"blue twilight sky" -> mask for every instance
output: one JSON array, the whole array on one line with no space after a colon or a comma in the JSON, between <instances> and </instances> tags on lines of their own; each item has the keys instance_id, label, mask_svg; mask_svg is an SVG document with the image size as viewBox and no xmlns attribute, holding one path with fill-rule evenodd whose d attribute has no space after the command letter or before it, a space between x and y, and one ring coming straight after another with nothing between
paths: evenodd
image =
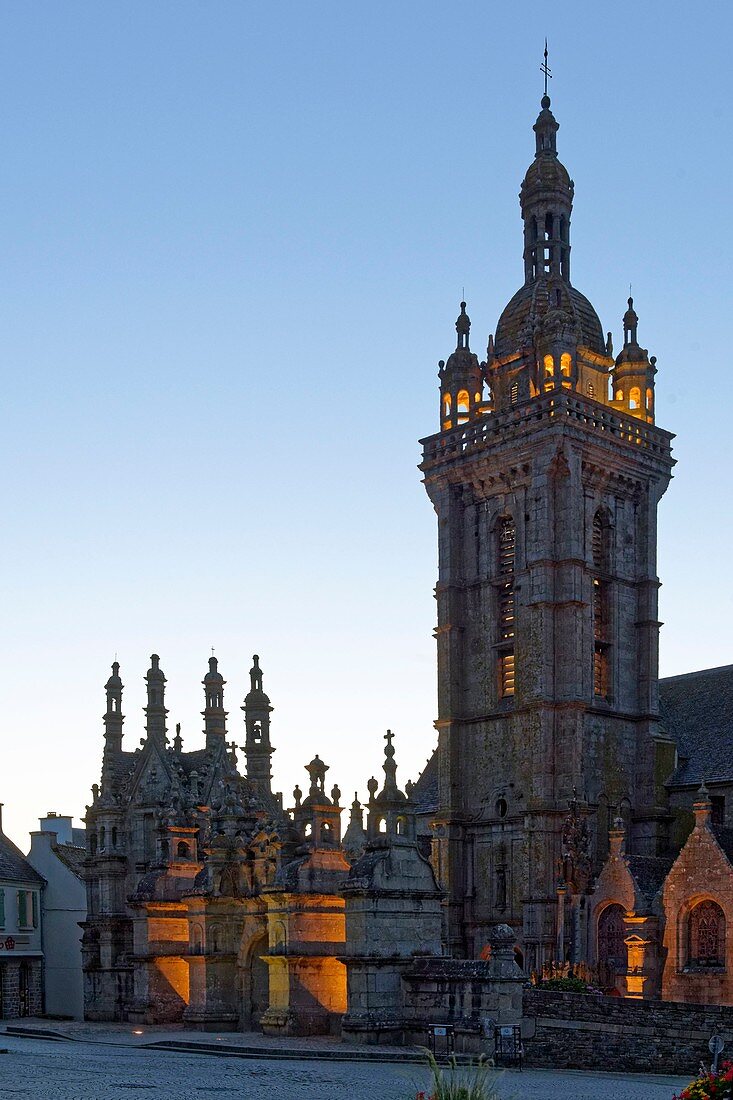
<instances>
[{"instance_id":1,"label":"blue twilight sky","mask_svg":"<svg viewBox=\"0 0 733 1100\"><path fill-rule=\"evenodd\" d=\"M675 432L678 466L659 518L663 674L729 663L731 513L728 480L732 263L730 93L731 4L616 1L613 5L373 0L369 3L148 0L2 2L0 6L0 359L2 374L2 630L0 638L1 793L7 830L19 841L46 810L82 814L101 764L103 687L116 652L125 682L126 744L133 748L142 734L143 675L155 650L168 677L168 703L190 749L201 745L201 680L213 645L226 678L231 735L242 742L240 707L253 652L259 652L274 711L276 788L288 794L317 750L349 801L381 767L384 729L395 728L400 779L414 778L433 748L435 521L418 477L418 438L437 429L436 362L454 347L454 322L464 285L478 351L522 278L518 185L533 155L543 37L549 35L559 153L574 179L573 278L618 340L630 281L640 317L640 341L658 356L658 423Z\"/></svg>"}]
</instances>

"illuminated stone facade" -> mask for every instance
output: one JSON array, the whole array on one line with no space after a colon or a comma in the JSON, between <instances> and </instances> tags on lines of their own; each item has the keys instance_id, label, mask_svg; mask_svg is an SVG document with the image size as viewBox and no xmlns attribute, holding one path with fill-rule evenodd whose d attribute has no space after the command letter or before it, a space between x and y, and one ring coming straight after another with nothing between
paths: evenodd
<instances>
[{"instance_id":1,"label":"illuminated stone facade","mask_svg":"<svg viewBox=\"0 0 733 1100\"><path fill-rule=\"evenodd\" d=\"M246 775L239 774L233 744L227 743L224 681L212 656L205 679L204 749L185 753L179 727L171 744L166 727L165 678L155 654L147 675L146 733L138 749L129 753L122 748L122 684L116 662L106 686L105 743L101 781L87 810L87 918L83 925L85 1018L152 1023L182 1021L194 1029L260 1029L270 1034L320 1034L339 1031L347 1006L347 969L352 968L351 986L356 989L363 954L384 948L389 960L378 968L377 999L371 998L370 1011L396 1015L400 997L400 974L419 957L440 954L441 896L430 862L417 846L414 802L397 787L392 734L387 734L384 789L370 779L369 828L364 831L362 808L354 801L349 829L342 845L340 791L336 785L326 794L326 766L317 755L307 767L310 784L306 798L296 786L293 807L287 811L271 788L270 699L264 694L258 657L251 671L251 688L244 701Z\"/></svg>"}]
</instances>

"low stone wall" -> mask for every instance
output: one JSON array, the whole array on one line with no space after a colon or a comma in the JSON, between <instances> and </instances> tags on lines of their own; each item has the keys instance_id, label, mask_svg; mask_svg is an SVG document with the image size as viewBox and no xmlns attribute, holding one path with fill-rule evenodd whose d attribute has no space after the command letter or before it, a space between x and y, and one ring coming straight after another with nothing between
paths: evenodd
<instances>
[{"instance_id":1,"label":"low stone wall","mask_svg":"<svg viewBox=\"0 0 733 1100\"><path fill-rule=\"evenodd\" d=\"M490 962L478 960L457 960L441 958L419 960L403 977L404 1000L403 1007L404 1038L407 1043L426 1043L427 1028L436 1025L450 1024L454 1030L456 1051L492 1054L494 1026L520 1023L522 1007L522 988L525 978L514 961L510 946L509 952L498 949Z\"/></svg>"},{"instance_id":2,"label":"low stone wall","mask_svg":"<svg viewBox=\"0 0 733 1100\"><path fill-rule=\"evenodd\" d=\"M694 1075L701 1060L708 1064L711 1060L708 1043L712 1032L719 1029L726 1046L722 1057L733 1056L733 1007L695 1005L677 1002L641 1001L587 994L547 992L525 987L523 995L523 1032L526 1064L534 1066L587 1069L604 1069L665 1074Z\"/></svg>"}]
</instances>

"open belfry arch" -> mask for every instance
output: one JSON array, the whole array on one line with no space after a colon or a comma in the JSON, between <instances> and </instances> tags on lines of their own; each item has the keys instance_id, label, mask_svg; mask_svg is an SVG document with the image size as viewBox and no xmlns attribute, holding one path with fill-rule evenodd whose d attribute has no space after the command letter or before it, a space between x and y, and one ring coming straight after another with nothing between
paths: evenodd
<instances>
[{"instance_id":1,"label":"open belfry arch","mask_svg":"<svg viewBox=\"0 0 733 1100\"><path fill-rule=\"evenodd\" d=\"M623 319L624 343L617 357L590 301L571 284L571 225L574 185L557 152L558 125L545 92L535 127L535 155L520 188L524 281L502 312L483 361L470 349L471 324L464 301L456 324L456 348L440 368L439 432L423 440L423 481L438 518L437 648L438 670L439 793L434 825L434 862L446 891L446 949L451 955L477 957L497 921L514 927L529 970L559 956L585 957L585 895L591 875L608 851L608 834L616 814L626 809L634 850L654 855L666 844L669 818L663 781L674 767L674 745L661 729L658 700L657 507L671 477L670 434L654 425L655 362L638 343L638 320L631 298ZM585 851L567 851L567 820L571 803ZM560 910L563 944L557 943Z\"/></svg>"}]
</instances>

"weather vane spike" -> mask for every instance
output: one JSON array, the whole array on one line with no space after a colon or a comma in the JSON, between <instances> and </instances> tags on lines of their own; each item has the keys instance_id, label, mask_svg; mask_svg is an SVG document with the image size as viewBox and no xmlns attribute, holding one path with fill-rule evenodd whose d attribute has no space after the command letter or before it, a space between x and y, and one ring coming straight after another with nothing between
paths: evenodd
<instances>
[{"instance_id":1,"label":"weather vane spike","mask_svg":"<svg viewBox=\"0 0 733 1100\"><path fill-rule=\"evenodd\" d=\"M548 66L548 47L547 38L545 38L544 61L540 68L544 75L544 95L547 96L548 92L548 78L552 78L552 74L551 70Z\"/></svg>"}]
</instances>

